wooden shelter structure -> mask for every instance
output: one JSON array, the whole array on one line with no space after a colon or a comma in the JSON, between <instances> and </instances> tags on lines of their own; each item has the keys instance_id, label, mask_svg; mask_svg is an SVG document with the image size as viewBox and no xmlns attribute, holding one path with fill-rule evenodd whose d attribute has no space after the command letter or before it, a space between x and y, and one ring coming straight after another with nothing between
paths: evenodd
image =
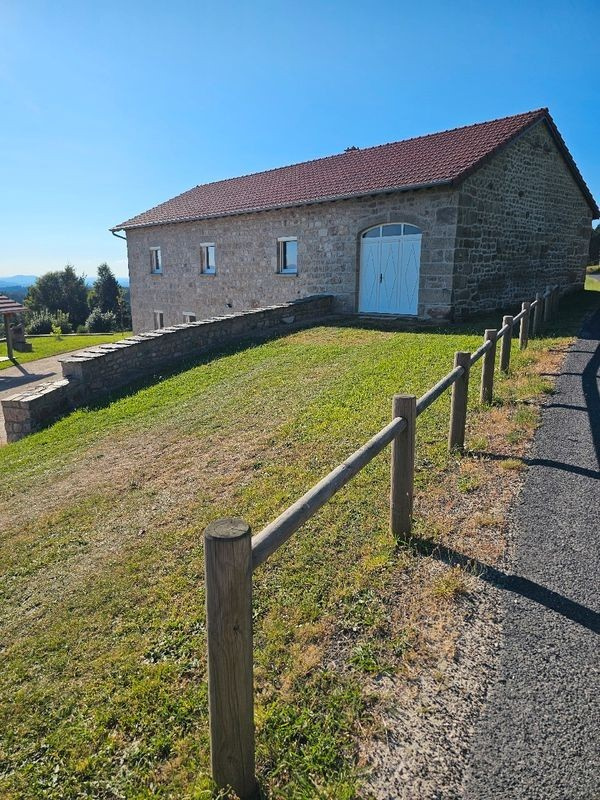
<instances>
[{"instance_id":1,"label":"wooden shelter structure","mask_svg":"<svg viewBox=\"0 0 600 800\"><path fill-rule=\"evenodd\" d=\"M13 351L12 334L10 326L11 317L26 311L24 306L4 295L0 294L0 316L3 317L7 348L7 354L10 359L13 359Z\"/></svg>"}]
</instances>

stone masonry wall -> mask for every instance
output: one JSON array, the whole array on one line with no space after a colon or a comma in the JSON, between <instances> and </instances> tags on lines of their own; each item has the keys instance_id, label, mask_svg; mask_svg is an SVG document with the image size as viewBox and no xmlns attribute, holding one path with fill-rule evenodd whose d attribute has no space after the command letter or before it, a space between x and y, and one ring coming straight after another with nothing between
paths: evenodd
<instances>
[{"instance_id":1,"label":"stone masonry wall","mask_svg":"<svg viewBox=\"0 0 600 800\"><path fill-rule=\"evenodd\" d=\"M591 211L557 147L545 123L541 122L529 130L463 182L460 188L453 301L457 318L473 312L504 307L534 296L536 291L550 284L559 284L562 293L583 287L591 228Z\"/></svg>"},{"instance_id":2,"label":"stone masonry wall","mask_svg":"<svg viewBox=\"0 0 600 800\"><path fill-rule=\"evenodd\" d=\"M17 393L2 401L2 411L6 434L6 441L10 443L18 440L40 428L47 421L72 408L76 402L77 388L68 380L64 379L37 385L32 389Z\"/></svg>"},{"instance_id":3,"label":"stone masonry wall","mask_svg":"<svg viewBox=\"0 0 600 800\"><path fill-rule=\"evenodd\" d=\"M331 314L333 299L331 295L321 295L278 305L189 324L183 324L92 347L73 355L66 355L60 359L64 379L37 386L30 390L17 393L2 402L7 441L14 442L34 431L62 413L142 377L152 375L157 370L196 356L233 341L248 337L258 337L311 324Z\"/></svg>"},{"instance_id":4,"label":"stone masonry wall","mask_svg":"<svg viewBox=\"0 0 600 800\"><path fill-rule=\"evenodd\" d=\"M278 303L317 293L334 294L336 311L353 312L357 311L360 234L370 226L388 222L408 222L423 230L418 315L425 319L445 319L450 313L458 197L456 191L437 188L359 198L208 220L135 229L127 232L129 266L134 332L154 329L153 311L163 311L165 324L171 325L183 322L183 312L192 312L200 319L214 315L259 307L267 303ZM277 238L295 235L298 239L298 275L289 275L277 273ZM216 275L203 275L200 270L200 247L201 243L214 243L216 247ZM155 275L150 272L150 247L161 247L163 274Z\"/></svg>"}]
</instances>

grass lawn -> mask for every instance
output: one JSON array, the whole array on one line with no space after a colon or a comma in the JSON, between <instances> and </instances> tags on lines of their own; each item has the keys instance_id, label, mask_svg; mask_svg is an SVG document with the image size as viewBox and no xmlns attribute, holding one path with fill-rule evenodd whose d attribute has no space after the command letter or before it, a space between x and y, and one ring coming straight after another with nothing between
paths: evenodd
<instances>
[{"instance_id":1,"label":"grass lawn","mask_svg":"<svg viewBox=\"0 0 600 800\"><path fill-rule=\"evenodd\" d=\"M450 331L395 333L355 327L323 326L222 354L96 408L78 410L42 432L0 450L0 605L0 797L5 798L180 798L209 798L202 532L209 521L221 516L243 516L256 532L389 420L393 392L420 394L451 368L454 350L477 348L486 320ZM356 739L370 730L373 699L365 681L373 675L402 674L418 656L425 619L401 613L397 592L405 585L408 599L420 576L422 558L409 543L393 542L387 528L389 457L388 450L365 469L255 574L255 669L258 772L267 798L351 798L359 796ZM535 425L535 414L519 402L549 388L533 367L549 347L564 347L576 330L582 311L600 298L587 292L564 308L560 324L522 354L513 343L513 369L518 381L497 377L498 398L515 420L509 435ZM423 497L460 468L461 459L445 454L449 399L446 395L418 420L417 488ZM455 572L425 589L433 608L451 601L464 585ZM479 366L471 383L472 420L486 430L501 406L480 412L476 401ZM476 487L467 473L456 484L466 498ZM484 450L490 443L480 436L477 446Z\"/></svg>"},{"instance_id":2,"label":"grass lawn","mask_svg":"<svg viewBox=\"0 0 600 800\"><path fill-rule=\"evenodd\" d=\"M117 341L132 333L128 332L123 333L118 332L113 334L65 335L58 339L54 336L27 339L32 345L32 352L14 352L16 361L21 364L31 361L107 342ZM7 356L6 342L2 341L0 345L0 356ZM0 370L13 366L13 361L0 361Z\"/></svg>"}]
</instances>

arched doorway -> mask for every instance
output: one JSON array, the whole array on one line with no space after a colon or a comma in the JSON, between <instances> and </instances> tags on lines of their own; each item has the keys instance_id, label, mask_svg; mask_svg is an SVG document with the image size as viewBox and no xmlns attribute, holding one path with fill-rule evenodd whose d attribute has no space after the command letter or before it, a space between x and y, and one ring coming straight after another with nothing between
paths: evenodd
<instances>
[{"instance_id":1,"label":"arched doorway","mask_svg":"<svg viewBox=\"0 0 600 800\"><path fill-rule=\"evenodd\" d=\"M422 231L418 227L404 223L393 223L375 226L362 233L360 251L359 312L387 314L417 315Z\"/></svg>"}]
</instances>

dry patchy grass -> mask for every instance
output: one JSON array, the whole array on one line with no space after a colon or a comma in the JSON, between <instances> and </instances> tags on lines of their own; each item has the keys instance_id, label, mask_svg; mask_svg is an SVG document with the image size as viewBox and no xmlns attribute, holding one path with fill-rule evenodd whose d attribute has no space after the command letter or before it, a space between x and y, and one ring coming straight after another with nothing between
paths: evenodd
<instances>
[{"instance_id":1,"label":"dry patchy grass","mask_svg":"<svg viewBox=\"0 0 600 800\"><path fill-rule=\"evenodd\" d=\"M4 736L0 749L0 787L3 797L208 797L207 717L201 535L208 520L228 514L244 516L257 530L388 420L392 392L424 392L450 365L454 350L476 348L483 326L419 334L324 326L219 356L100 407L76 412L47 430L0 451L3 511L0 534L3 669L0 714ZM436 556L436 547L452 548L477 562L493 563L502 552L506 509L519 487L520 473L500 467L502 459L523 458L537 421L537 407L550 379L539 374L557 371L570 330L537 342L523 355L514 348L511 379L498 376L496 406L478 409L475 369L470 395L469 451L462 457L446 454L447 396L419 419L415 538L395 543L387 533L388 462L382 457L368 466L255 575L255 657L258 768L267 797L357 797L357 740L379 729L383 699L382 679L393 680L395 700L422 674L442 676L454 650L470 595L476 591L476 571L447 565Z\"/></svg>"}]
</instances>

